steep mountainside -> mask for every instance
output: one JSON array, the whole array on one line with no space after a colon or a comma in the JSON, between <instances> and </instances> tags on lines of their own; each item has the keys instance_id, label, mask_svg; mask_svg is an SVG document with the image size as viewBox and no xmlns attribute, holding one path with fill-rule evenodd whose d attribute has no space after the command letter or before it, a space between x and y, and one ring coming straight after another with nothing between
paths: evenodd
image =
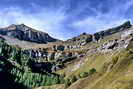
<instances>
[{"instance_id":1,"label":"steep mountainside","mask_svg":"<svg viewBox=\"0 0 133 89\"><path fill-rule=\"evenodd\" d=\"M39 31L38 31L27 26L23 24L17 25L13 25L15 24L8 26L10 27L2 28L0 29L0 33L1 35L5 35L11 37L16 38L20 40L29 41L39 43L41 43L54 42L58 40L51 37L46 33Z\"/></svg>"}]
</instances>

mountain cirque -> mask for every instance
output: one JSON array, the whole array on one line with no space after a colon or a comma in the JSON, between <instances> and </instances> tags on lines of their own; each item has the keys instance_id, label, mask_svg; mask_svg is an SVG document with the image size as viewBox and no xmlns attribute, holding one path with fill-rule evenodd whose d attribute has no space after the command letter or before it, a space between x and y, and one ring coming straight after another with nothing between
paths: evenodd
<instances>
[{"instance_id":1,"label":"mountain cirque","mask_svg":"<svg viewBox=\"0 0 133 89\"><path fill-rule=\"evenodd\" d=\"M14 47L21 48L22 55L23 54L29 56L30 58L34 58L36 61L31 65L33 70L38 72L54 73L60 75L62 75L65 80L66 81L62 84L63 83L59 83L49 86L45 86L40 84L37 89L129 89L127 88L132 89L133 87L133 83L132 85L133 79L131 78L133 75L132 69L133 65L132 61L133 55L133 28L130 22L128 21L121 25L116 27L111 28L103 31L97 32L93 34L82 33L82 34L76 37L74 37L65 41L62 41L54 38L48 35L47 33L38 31L27 26L23 24L17 25L12 25L8 27L4 28L0 28L0 35L1 40L3 40L8 44ZM35 88L35 85L31 87Z\"/></svg>"}]
</instances>

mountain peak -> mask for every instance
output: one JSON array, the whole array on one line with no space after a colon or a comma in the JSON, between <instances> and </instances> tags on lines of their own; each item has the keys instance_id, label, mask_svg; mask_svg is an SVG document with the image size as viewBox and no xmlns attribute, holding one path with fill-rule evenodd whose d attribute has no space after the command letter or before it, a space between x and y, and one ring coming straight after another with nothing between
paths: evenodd
<instances>
[{"instance_id":1,"label":"mountain peak","mask_svg":"<svg viewBox=\"0 0 133 89\"><path fill-rule=\"evenodd\" d=\"M23 31L27 30L31 30L35 32L39 32L39 31L32 28L24 24L13 24L9 26L5 29L10 30L23 30ZM45 32L44 31L44 33L45 33Z\"/></svg>"},{"instance_id":2,"label":"mountain peak","mask_svg":"<svg viewBox=\"0 0 133 89\"><path fill-rule=\"evenodd\" d=\"M23 23L20 24L13 24L9 25L9 27L12 26L24 26L29 27Z\"/></svg>"},{"instance_id":3,"label":"mountain peak","mask_svg":"<svg viewBox=\"0 0 133 89\"><path fill-rule=\"evenodd\" d=\"M5 28L0 29L0 33L1 35L5 35L11 37L16 38L20 40L31 41L32 42L41 43L54 42L58 40L54 38L51 37L51 35L50 37L48 33L42 32L27 26L25 24L21 24L17 25L13 24Z\"/></svg>"},{"instance_id":4,"label":"mountain peak","mask_svg":"<svg viewBox=\"0 0 133 89\"><path fill-rule=\"evenodd\" d=\"M121 25L131 27L132 26L130 21L127 21L125 22Z\"/></svg>"}]
</instances>

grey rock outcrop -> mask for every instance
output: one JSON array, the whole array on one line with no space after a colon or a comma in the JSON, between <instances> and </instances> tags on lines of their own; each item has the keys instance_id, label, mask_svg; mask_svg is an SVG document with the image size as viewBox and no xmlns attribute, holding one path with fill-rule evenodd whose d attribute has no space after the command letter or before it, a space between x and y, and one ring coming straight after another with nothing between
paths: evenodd
<instances>
[{"instance_id":1,"label":"grey rock outcrop","mask_svg":"<svg viewBox=\"0 0 133 89\"><path fill-rule=\"evenodd\" d=\"M107 52L115 50L119 50L125 48L127 48L131 41L133 41L133 37L129 37L131 38L127 38L123 39L124 38L117 40L112 40L103 44L104 45L100 45L102 46L97 49L99 52Z\"/></svg>"},{"instance_id":2,"label":"grey rock outcrop","mask_svg":"<svg viewBox=\"0 0 133 89\"><path fill-rule=\"evenodd\" d=\"M110 41L103 44L101 46L98 50L101 51L105 50L104 51L116 49L114 48L118 47L118 41L116 40L110 40Z\"/></svg>"},{"instance_id":3,"label":"grey rock outcrop","mask_svg":"<svg viewBox=\"0 0 133 89\"><path fill-rule=\"evenodd\" d=\"M133 29L125 31L121 34L121 38L124 38L130 35L133 35Z\"/></svg>"},{"instance_id":4,"label":"grey rock outcrop","mask_svg":"<svg viewBox=\"0 0 133 89\"><path fill-rule=\"evenodd\" d=\"M91 34L83 33L82 34L78 36L68 40L66 41L71 42L75 42L79 44L84 45L87 43L92 41L92 35Z\"/></svg>"}]
</instances>

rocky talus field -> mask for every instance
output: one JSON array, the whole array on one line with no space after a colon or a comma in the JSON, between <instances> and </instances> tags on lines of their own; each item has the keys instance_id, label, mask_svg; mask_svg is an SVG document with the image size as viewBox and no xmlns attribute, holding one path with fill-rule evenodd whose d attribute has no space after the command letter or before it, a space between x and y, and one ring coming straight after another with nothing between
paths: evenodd
<instances>
[{"instance_id":1,"label":"rocky talus field","mask_svg":"<svg viewBox=\"0 0 133 89\"><path fill-rule=\"evenodd\" d=\"M60 40L50 36L48 33L42 32L22 24L17 25L13 24L9 26L4 28L0 28L0 89L133 89L133 27L129 20L119 26L107 29L93 34L83 33L77 36L72 38L65 41Z\"/></svg>"}]
</instances>

